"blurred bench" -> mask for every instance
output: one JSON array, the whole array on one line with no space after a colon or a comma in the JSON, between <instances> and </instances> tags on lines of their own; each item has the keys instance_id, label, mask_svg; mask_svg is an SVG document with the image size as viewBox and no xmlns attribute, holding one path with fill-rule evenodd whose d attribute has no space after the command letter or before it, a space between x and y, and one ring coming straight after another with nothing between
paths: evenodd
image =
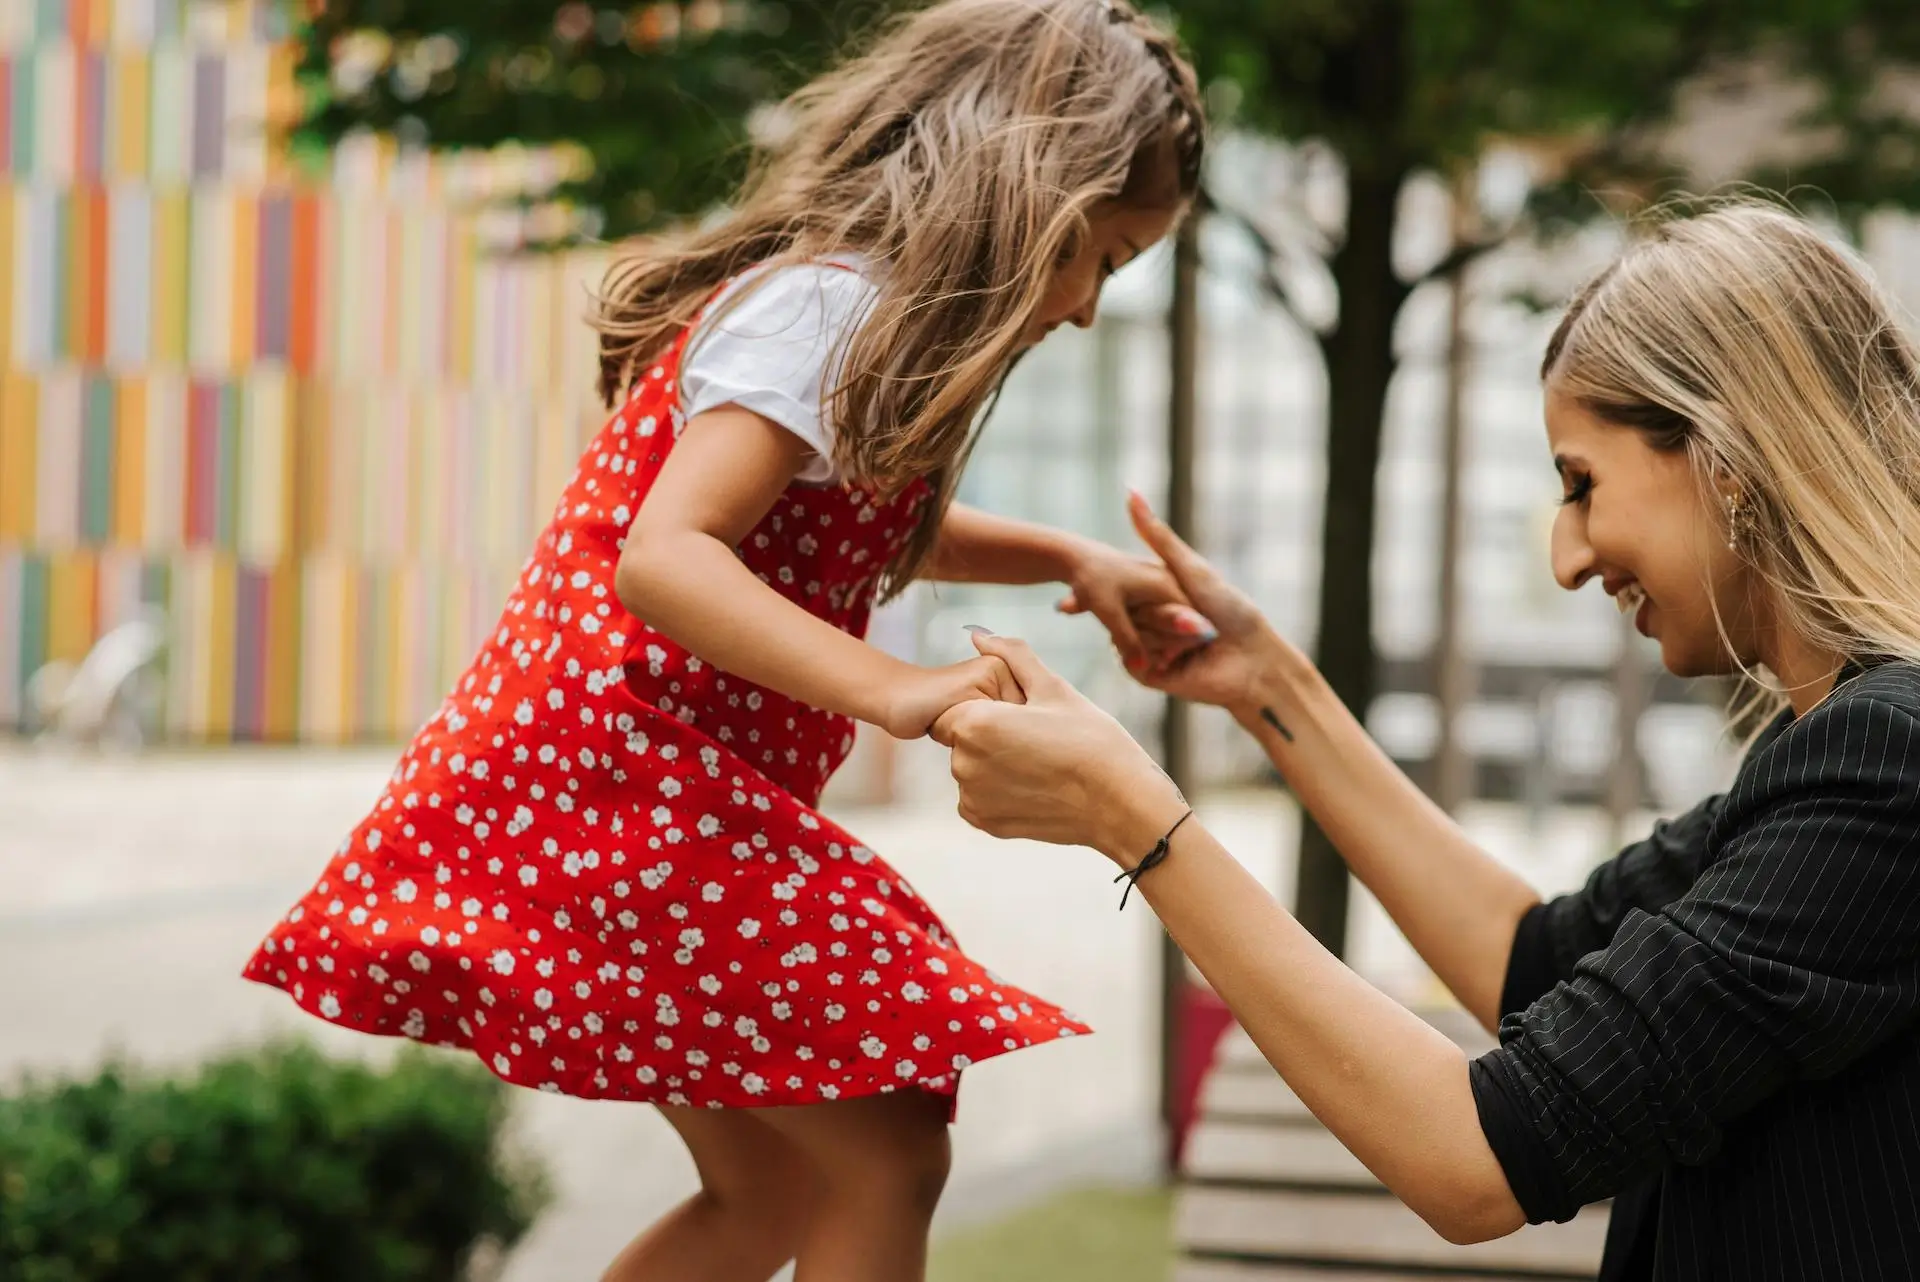
<instances>
[{"instance_id":1,"label":"blurred bench","mask_svg":"<svg viewBox=\"0 0 1920 1282\"><path fill-rule=\"evenodd\" d=\"M1455 1282L1590 1279L1596 1274L1607 1225L1607 1206L1591 1206L1566 1225L1529 1226L1506 1238L1472 1246L1450 1245L1380 1184L1317 1120L1271 1068L1245 1033L1235 1027L1224 1037L1201 1095L1198 1123L1188 1143L1174 1217L1176 1256L1172 1282L1368 1282L1444 1276ZM1424 1011L1422 1015L1474 1055L1494 1042L1461 1010Z\"/></svg>"}]
</instances>

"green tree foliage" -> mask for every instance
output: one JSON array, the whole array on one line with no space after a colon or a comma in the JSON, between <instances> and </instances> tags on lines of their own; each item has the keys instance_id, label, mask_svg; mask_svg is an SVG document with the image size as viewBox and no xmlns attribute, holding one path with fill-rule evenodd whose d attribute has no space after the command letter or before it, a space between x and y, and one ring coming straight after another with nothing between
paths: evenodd
<instances>
[{"instance_id":1,"label":"green tree foliage","mask_svg":"<svg viewBox=\"0 0 1920 1282\"><path fill-rule=\"evenodd\" d=\"M370 130L438 149L562 146L580 159L553 190L528 194L594 212L587 229L612 240L707 210L727 197L743 175L752 113L818 73L854 33L866 29L888 8L883 0L696 0L615 6L521 0L326 0L302 29L300 74L310 93L299 139L328 146L354 130Z\"/></svg>"}]
</instances>

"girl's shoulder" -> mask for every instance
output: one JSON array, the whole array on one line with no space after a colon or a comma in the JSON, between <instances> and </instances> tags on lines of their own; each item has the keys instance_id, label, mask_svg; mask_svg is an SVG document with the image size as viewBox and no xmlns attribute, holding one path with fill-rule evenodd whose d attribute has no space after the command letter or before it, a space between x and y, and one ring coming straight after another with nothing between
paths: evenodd
<instances>
[{"instance_id":1,"label":"girl's shoulder","mask_svg":"<svg viewBox=\"0 0 1920 1282\"><path fill-rule=\"evenodd\" d=\"M814 486L838 480L833 460L838 427L829 411L830 394L840 384L852 336L865 320L879 292L866 261L849 255L814 261L771 264L747 270L722 287L694 325L681 356L678 381L681 411L688 419L728 404L752 411L792 433L810 448L809 459L795 479Z\"/></svg>"},{"instance_id":2,"label":"girl's shoulder","mask_svg":"<svg viewBox=\"0 0 1920 1282\"><path fill-rule=\"evenodd\" d=\"M691 328L690 349L717 337L805 344L820 336L831 336L864 318L879 293L874 271L864 256L841 254L808 261L764 264L742 271L719 289Z\"/></svg>"}]
</instances>

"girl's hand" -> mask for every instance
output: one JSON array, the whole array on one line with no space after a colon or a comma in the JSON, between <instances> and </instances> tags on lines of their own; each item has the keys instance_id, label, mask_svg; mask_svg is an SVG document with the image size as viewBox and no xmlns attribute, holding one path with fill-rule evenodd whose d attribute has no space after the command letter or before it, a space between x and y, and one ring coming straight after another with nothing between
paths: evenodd
<instances>
[{"instance_id":1,"label":"girl's hand","mask_svg":"<svg viewBox=\"0 0 1920 1282\"><path fill-rule=\"evenodd\" d=\"M886 695L880 726L896 738L908 740L926 736L941 716L960 703L977 700L1025 703L1025 695L1005 662L997 657L985 656L940 668L915 668L893 685Z\"/></svg>"},{"instance_id":2,"label":"girl's hand","mask_svg":"<svg viewBox=\"0 0 1920 1282\"><path fill-rule=\"evenodd\" d=\"M1182 699L1228 707L1244 720L1259 709L1250 706L1261 678L1279 661L1305 662L1274 630L1249 597L1225 581L1215 569L1167 526L1137 493L1130 496L1129 513L1140 536L1160 558L1187 606L1204 616L1216 633L1206 645L1187 648L1162 667L1131 665L1129 671L1143 684ZM1169 606L1154 606L1140 617L1140 627L1149 634L1174 628L1179 620Z\"/></svg>"},{"instance_id":3,"label":"girl's hand","mask_svg":"<svg viewBox=\"0 0 1920 1282\"><path fill-rule=\"evenodd\" d=\"M1178 789L1123 727L1041 663L1024 641L976 634L975 645L983 654L1003 659L1028 696L1024 707L976 701L955 706L938 720L932 735L953 749L952 773L960 788L960 815L971 825L993 836L1092 846L1118 861L1140 857L1186 809Z\"/></svg>"},{"instance_id":4,"label":"girl's hand","mask_svg":"<svg viewBox=\"0 0 1920 1282\"><path fill-rule=\"evenodd\" d=\"M1056 607L1064 614L1092 613L1108 630L1122 663L1134 672L1163 667L1213 640L1214 630L1207 618L1192 608L1174 575L1159 561L1131 556L1103 544L1088 541L1074 553L1066 579L1070 592Z\"/></svg>"}]
</instances>

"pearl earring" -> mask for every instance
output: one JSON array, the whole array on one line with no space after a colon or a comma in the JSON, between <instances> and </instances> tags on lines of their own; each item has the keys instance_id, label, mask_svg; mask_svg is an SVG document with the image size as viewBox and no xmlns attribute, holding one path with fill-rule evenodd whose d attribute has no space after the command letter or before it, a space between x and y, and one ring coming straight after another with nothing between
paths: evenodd
<instances>
[{"instance_id":1,"label":"pearl earring","mask_svg":"<svg viewBox=\"0 0 1920 1282\"><path fill-rule=\"evenodd\" d=\"M1740 540L1748 523L1748 514L1737 493L1731 493L1726 496L1729 529L1728 549L1737 551Z\"/></svg>"}]
</instances>

